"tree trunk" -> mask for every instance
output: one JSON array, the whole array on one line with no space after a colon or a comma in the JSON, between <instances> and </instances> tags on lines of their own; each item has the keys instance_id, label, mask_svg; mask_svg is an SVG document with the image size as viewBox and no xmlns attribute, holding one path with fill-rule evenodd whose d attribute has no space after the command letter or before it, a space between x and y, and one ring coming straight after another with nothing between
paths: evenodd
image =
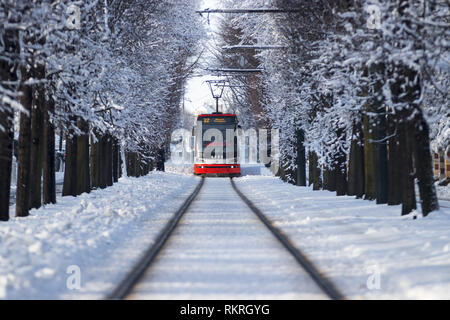
<instances>
[{"instance_id":1,"label":"tree trunk","mask_svg":"<svg viewBox=\"0 0 450 320\"><path fill-rule=\"evenodd\" d=\"M323 173L323 189L325 190L332 191L336 191L336 170L333 168L324 168Z\"/></svg>"},{"instance_id":2,"label":"tree trunk","mask_svg":"<svg viewBox=\"0 0 450 320\"><path fill-rule=\"evenodd\" d=\"M414 155L416 170L416 175L418 182L423 217L426 216L431 212L439 209L438 200L434 183L432 163L432 155L430 151L429 130L428 124L424 118L420 107L416 106L414 114L415 114L413 121L414 137Z\"/></svg>"},{"instance_id":3,"label":"tree trunk","mask_svg":"<svg viewBox=\"0 0 450 320\"><path fill-rule=\"evenodd\" d=\"M100 162L99 170L100 174L99 175L99 187L104 190L107 186L107 156L106 135L102 135L99 142L99 164Z\"/></svg>"},{"instance_id":4,"label":"tree trunk","mask_svg":"<svg viewBox=\"0 0 450 320\"><path fill-rule=\"evenodd\" d=\"M347 163L346 154L342 151L340 151L337 155L335 161L335 179L336 195L339 196L347 195L348 184L347 181ZM338 132L338 136L342 138L341 139L345 140L345 136L342 132Z\"/></svg>"},{"instance_id":5,"label":"tree trunk","mask_svg":"<svg viewBox=\"0 0 450 320\"><path fill-rule=\"evenodd\" d=\"M76 136L70 136L70 130L66 137L66 160L64 176L64 183L63 187L62 196L77 196L77 140L78 140Z\"/></svg>"},{"instance_id":6,"label":"tree trunk","mask_svg":"<svg viewBox=\"0 0 450 320\"><path fill-rule=\"evenodd\" d=\"M374 151L374 146L372 142L374 136L373 133L373 123L370 117L365 113L363 117L364 129L364 161L365 179L364 177L365 185L365 200L374 200L376 197L376 177L375 168L376 170Z\"/></svg>"},{"instance_id":7,"label":"tree trunk","mask_svg":"<svg viewBox=\"0 0 450 320\"><path fill-rule=\"evenodd\" d=\"M427 216L431 211L439 209L434 183L430 149L429 132L429 128L427 123L423 116L423 112L421 106L416 102L420 100L423 92L421 84L420 74L415 70L406 65L399 65L396 72L397 76L394 86L398 93L397 99L404 103L408 111L402 119L408 124L406 135L409 147L413 154L417 180L419 185L419 191L422 202L422 215ZM406 0L399 1L397 10L400 17L406 16L410 5L410 1ZM414 184L412 190L410 196L414 194ZM410 23L407 19L406 24L410 28ZM419 47L415 49L424 49Z\"/></svg>"},{"instance_id":8,"label":"tree trunk","mask_svg":"<svg viewBox=\"0 0 450 320\"><path fill-rule=\"evenodd\" d=\"M372 94L367 105L369 124L372 136L372 148L374 167L374 194L377 204L382 204L387 203L388 193L388 178L386 132L386 108L384 101L383 89L385 66L383 63L377 63L372 65L369 71L369 75L372 81Z\"/></svg>"},{"instance_id":9,"label":"tree trunk","mask_svg":"<svg viewBox=\"0 0 450 320\"><path fill-rule=\"evenodd\" d=\"M2 109L6 106L2 106L0 109L0 127L3 127L3 130L0 130L0 221L5 221L9 220L9 203L10 199L11 177L12 164L13 146L13 139L14 135L13 128L13 112L8 108Z\"/></svg>"},{"instance_id":10,"label":"tree trunk","mask_svg":"<svg viewBox=\"0 0 450 320\"><path fill-rule=\"evenodd\" d=\"M41 207L42 191L41 187L42 183L43 140L42 142L43 134L43 113L45 101L45 93L42 85L37 87L35 92L32 106L31 121L31 153L30 176L30 209L35 208ZM43 67L39 67L39 69L36 73L39 80L44 78L44 72Z\"/></svg>"},{"instance_id":11,"label":"tree trunk","mask_svg":"<svg viewBox=\"0 0 450 320\"><path fill-rule=\"evenodd\" d=\"M0 106L0 129L0 139L0 221L9 221L9 207L11 183L12 161L13 151L14 131L13 122L14 114L11 107L1 103ZM4 61L0 61L0 79L3 81L16 81L15 71L10 64ZM5 51L9 52L14 51L16 46L14 44L11 32L6 31L3 38L5 43Z\"/></svg>"},{"instance_id":12,"label":"tree trunk","mask_svg":"<svg viewBox=\"0 0 450 320\"><path fill-rule=\"evenodd\" d=\"M310 184L313 184L313 190L320 190L322 187L322 183L320 173L320 169L318 166L318 158L316 153L314 152L309 152L309 165L310 175L309 180L310 178Z\"/></svg>"},{"instance_id":13,"label":"tree trunk","mask_svg":"<svg viewBox=\"0 0 450 320\"><path fill-rule=\"evenodd\" d=\"M18 149L18 175L16 197L16 216L21 217L29 216L30 194L30 187L31 151L31 126L32 90L30 86L22 86L22 92L21 103L28 113L29 114L22 113L20 117L20 129Z\"/></svg>"},{"instance_id":14,"label":"tree trunk","mask_svg":"<svg viewBox=\"0 0 450 320\"><path fill-rule=\"evenodd\" d=\"M401 153L403 156L403 162L402 183L402 215L406 215L416 208L416 202L414 186L414 172L412 160L412 148L411 127L409 122L406 116L402 117L404 120L402 124L401 124L404 128L401 133L402 134L400 143L401 149Z\"/></svg>"},{"instance_id":15,"label":"tree trunk","mask_svg":"<svg viewBox=\"0 0 450 320\"><path fill-rule=\"evenodd\" d=\"M297 166L296 175L296 185L301 186L306 186L306 165L304 141L304 133L302 129L298 129L296 133L297 135L297 153L296 162Z\"/></svg>"},{"instance_id":16,"label":"tree trunk","mask_svg":"<svg viewBox=\"0 0 450 320\"><path fill-rule=\"evenodd\" d=\"M125 155L121 149L119 144L119 180L123 175L123 167L121 166L124 166L123 159L124 156L125 158Z\"/></svg>"},{"instance_id":17,"label":"tree trunk","mask_svg":"<svg viewBox=\"0 0 450 320\"><path fill-rule=\"evenodd\" d=\"M60 134L59 138L60 136L59 143L59 149L57 149L61 152L62 152L63 140L64 135L64 131L62 127L60 130Z\"/></svg>"},{"instance_id":18,"label":"tree trunk","mask_svg":"<svg viewBox=\"0 0 450 320\"><path fill-rule=\"evenodd\" d=\"M112 158L113 164L113 181L114 183L118 182L120 172L119 168L120 162L119 164L120 152L120 147L117 139L114 138L113 143L113 160Z\"/></svg>"},{"instance_id":19,"label":"tree trunk","mask_svg":"<svg viewBox=\"0 0 450 320\"><path fill-rule=\"evenodd\" d=\"M54 101L50 98L45 104L45 111L43 116L44 120L44 133L43 156L43 203L46 204L52 203L56 203L56 193L55 170L55 131L53 125L50 121L50 116L54 111Z\"/></svg>"},{"instance_id":20,"label":"tree trunk","mask_svg":"<svg viewBox=\"0 0 450 320\"><path fill-rule=\"evenodd\" d=\"M364 157L363 134L361 122L353 125L352 139L351 143L349 164L348 183L348 195L356 196L358 198L362 198L364 194Z\"/></svg>"},{"instance_id":21,"label":"tree trunk","mask_svg":"<svg viewBox=\"0 0 450 320\"><path fill-rule=\"evenodd\" d=\"M165 147L163 146L159 149L158 154L157 170L160 171L164 171L165 153Z\"/></svg>"},{"instance_id":22,"label":"tree trunk","mask_svg":"<svg viewBox=\"0 0 450 320\"><path fill-rule=\"evenodd\" d=\"M89 152L89 125L84 119L80 119L76 122L78 127L82 133L81 135L77 136L77 195L84 193L89 193L91 189L90 176L89 159L90 161Z\"/></svg>"},{"instance_id":23,"label":"tree trunk","mask_svg":"<svg viewBox=\"0 0 450 320\"><path fill-rule=\"evenodd\" d=\"M405 106L393 111L397 114L391 118L395 123L395 128L397 135L397 150L399 158L399 162L398 166L400 170L401 190L402 215L406 215L416 208L416 202L414 186L414 172L412 155L413 151L413 129L411 125L411 120L412 110ZM392 73L397 75L396 81L392 83L391 88L394 103L400 103L407 104L410 98L405 90L408 86L409 81L405 75L405 69L401 66L392 66Z\"/></svg>"},{"instance_id":24,"label":"tree trunk","mask_svg":"<svg viewBox=\"0 0 450 320\"><path fill-rule=\"evenodd\" d=\"M135 153L133 152L126 152L126 158L127 172L128 176L132 177L136 177L135 166Z\"/></svg>"},{"instance_id":25,"label":"tree trunk","mask_svg":"<svg viewBox=\"0 0 450 320\"><path fill-rule=\"evenodd\" d=\"M105 166L106 170L106 186L112 186L113 184L113 141L112 136L108 134L107 136L106 134L106 164Z\"/></svg>"},{"instance_id":26,"label":"tree trunk","mask_svg":"<svg viewBox=\"0 0 450 320\"><path fill-rule=\"evenodd\" d=\"M376 180L375 184L376 190L376 204L384 204L388 202L388 175L387 152L386 136L387 132L386 127L386 114L385 107L377 102L376 109L377 116L376 121L376 126L374 132L374 139L377 141L374 143L375 161L375 176Z\"/></svg>"},{"instance_id":27,"label":"tree trunk","mask_svg":"<svg viewBox=\"0 0 450 320\"><path fill-rule=\"evenodd\" d=\"M100 160L100 137L96 134L95 129L92 137L91 135L90 161L90 173L91 189L95 189L100 187L100 165L101 167Z\"/></svg>"},{"instance_id":28,"label":"tree trunk","mask_svg":"<svg viewBox=\"0 0 450 320\"><path fill-rule=\"evenodd\" d=\"M392 112L388 116L388 134L389 138L388 161L388 183L389 181L388 205L398 205L402 203L402 194L403 190L402 185L402 171L404 170L402 158L403 156L400 152L399 128L395 125L398 123L399 119L398 115Z\"/></svg>"},{"instance_id":29,"label":"tree trunk","mask_svg":"<svg viewBox=\"0 0 450 320\"><path fill-rule=\"evenodd\" d=\"M135 157L134 163L135 167L135 176L138 177L142 176L141 158L140 154L136 152Z\"/></svg>"},{"instance_id":30,"label":"tree trunk","mask_svg":"<svg viewBox=\"0 0 450 320\"><path fill-rule=\"evenodd\" d=\"M125 161L127 176L129 176L129 177L133 176L132 169L131 152L125 151Z\"/></svg>"},{"instance_id":31,"label":"tree trunk","mask_svg":"<svg viewBox=\"0 0 450 320\"><path fill-rule=\"evenodd\" d=\"M314 183L313 179L314 175L314 170L312 162L313 158L312 152L310 150L308 153L308 186L310 186Z\"/></svg>"},{"instance_id":32,"label":"tree trunk","mask_svg":"<svg viewBox=\"0 0 450 320\"><path fill-rule=\"evenodd\" d=\"M63 138L64 134L62 129L60 129L60 132L58 138L58 145L59 143L58 151L56 154L55 161L56 169L55 167L56 172L62 172L64 169L64 163L62 157L62 148ZM53 126L52 129L56 135L56 130ZM54 101L51 102L53 107L54 109ZM55 146L56 144L56 139L55 141Z\"/></svg>"},{"instance_id":33,"label":"tree trunk","mask_svg":"<svg viewBox=\"0 0 450 320\"><path fill-rule=\"evenodd\" d=\"M377 141L381 141L374 144L375 155L376 173L376 184L375 182L376 190L376 204L384 204L388 202L388 172L387 153L387 149L386 142L381 140L386 138L385 124L379 124L378 123L377 133ZM381 122L385 123L385 118Z\"/></svg>"}]
</instances>

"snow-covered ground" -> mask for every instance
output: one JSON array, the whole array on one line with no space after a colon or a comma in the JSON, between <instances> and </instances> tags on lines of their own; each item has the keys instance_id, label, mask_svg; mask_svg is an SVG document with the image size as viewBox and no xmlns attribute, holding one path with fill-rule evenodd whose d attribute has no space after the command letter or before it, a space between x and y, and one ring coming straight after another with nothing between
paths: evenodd
<instances>
[{"instance_id":1,"label":"snow-covered ground","mask_svg":"<svg viewBox=\"0 0 450 320\"><path fill-rule=\"evenodd\" d=\"M436 184L436 187L438 198L441 198L450 201L450 185L446 186L440 186Z\"/></svg>"},{"instance_id":2,"label":"snow-covered ground","mask_svg":"<svg viewBox=\"0 0 450 320\"><path fill-rule=\"evenodd\" d=\"M199 195L185 214L161 253L129 298L134 299L326 299L327 297L289 253L239 197L232 187L229 179L217 178L208 178Z\"/></svg>"},{"instance_id":3,"label":"snow-covered ground","mask_svg":"<svg viewBox=\"0 0 450 320\"><path fill-rule=\"evenodd\" d=\"M115 185L103 190L96 190L78 197L58 197L58 203L36 210L32 210L30 216L25 218L13 218L8 222L0 223L0 299L44 299L103 298L130 268L154 239L159 231L191 192L198 182L198 178L187 176L156 172L152 172L148 176L140 178L123 178ZM81 290L76 290L77 278L80 274Z\"/></svg>"},{"instance_id":4,"label":"snow-covered ground","mask_svg":"<svg viewBox=\"0 0 450 320\"><path fill-rule=\"evenodd\" d=\"M450 299L450 209L444 208L423 219L419 213L401 217L399 206L376 205L374 201L359 200L352 197L336 197L335 193L326 191L313 191L308 187L296 187L283 182L275 177L248 176L236 179L238 187L280 228L296 243L337 286L348 298L393 299Z\"/></svg>"},{"instance_id":5,"label":"snow-covered ground","mask_svg":"<svg viewBox=\"0 0 450 320\"><path fill-rule=\"evenodd\" d=\"M166 162L165 164L165 168L164 168L166 172L181 174L192 175L194 172L194 165L190 163L179 163Z\"/></svg>"},{"instance_id":6,"label":"snow-covered ground","mask_svg":"<svg viewBox=\"0 0 450 320\"><path fill-rule=\"evenodd\" d=\"M60 195L62 192L62 187L64 179L64 172L55 172L56 193L58 195ZM17 187L17 181L14 180L16 179L13 179L11 184L10 197L10 205L13 205L15 202Z\"/></svg>"},{"instance_id":7,"label":"snow-covered ground","mask_svg":"<svg viewBox=\"0 0 450 320\"><path fill-rule=\"evenodd\" d=\"M122 178L115 186L76 197L58 197L58 203L34 210L28 218L13 218L8 222L0 223L0 299L100 299L105 297L133 265L200 180L187 172L187 166L172 173L153 172L142 178ZM237 186L280 228L284 231L337 286L348 298L395 299L450 299L450 209L444 208L423 219L418 212L401 218L399 206L376 205L373 201L358 200L351 197L336 197L334 193L326 191L313 191L309 188L292 186L272 176L267 168L250 165L243 167L244 176L236 179ZM255 235L264 233L251 218L242 208L242 218L249 227L248 242L238 243L233 241L248 229L239 224L239 212L230 205L230 220L225 219L227 205L219 209L215 202L210 215L204 213L197 217L192 216L179 228L193 244L199 245L198 250L192 248L192 256L171 257L187 264L200 257L196 277L204 282L202 298L212 291L218 296L225 281L209 284L214 275L225 277L218 268L213 269L205 257L213 248L205 241L196 241L196 233L204 232L212 244L215 240L222 246L219 251L227 253L232 245L242 246L240 267L228 274L230 280L239 279L239 271L250 276L244 262L254 259L243 254L245 246L255 242ZM292 290L282 291L276 282L299 278L274 274L271 283L277 289L265 289L252 295L236 294L236 298L255 297L264 298L273 297L273 293L286 298L300 298ZM173 290L186 290L181 286L170 286L159 279L153 287L171 289L158 297L187 297ZM276 250L269 254L255 257L261 265L274 265L279 258L273 260ZM252 288L261 288L261 277L253 275ZM231 287L221 297L232 298L234 292ZM80 274L80 289L73 288L74 280ZM221 233L220 222L227 226L227 232ZM167 266L155 271L163 275ZM281 267L291 272L287 264ZM217 179L225 183L229 179Z\"/></svg>"}]
</instances>

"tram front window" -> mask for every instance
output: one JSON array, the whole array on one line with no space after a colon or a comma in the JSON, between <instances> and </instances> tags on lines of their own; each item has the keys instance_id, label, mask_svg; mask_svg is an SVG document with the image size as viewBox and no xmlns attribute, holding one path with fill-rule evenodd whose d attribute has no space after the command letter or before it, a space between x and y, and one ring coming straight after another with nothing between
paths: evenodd
<instances>
[{"instance_id":1,"label":"tram front window","mask_svg":"<svg viewBox=\"0 0 450 320\"><path fill-rule=\"evenodd\" d=\"M202 124L203 139L202 148L203 159L228 159L237 157L237 139L235 135L236 125L234 124L226 124L216 125Z\"/></svg>"}]
</instances>

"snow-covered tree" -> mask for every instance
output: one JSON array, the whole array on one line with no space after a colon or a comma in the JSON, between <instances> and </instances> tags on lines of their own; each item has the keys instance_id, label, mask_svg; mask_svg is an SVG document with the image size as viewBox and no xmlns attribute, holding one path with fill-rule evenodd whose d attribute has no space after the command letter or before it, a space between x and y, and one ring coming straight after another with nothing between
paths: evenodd
<instances>
[{"instance_id":1,"label":"snow-covered tree","mask_svg":"<svg viewBox=\"0 0 450 320\"><path fill-rule=\"evenodd\" d=\"M263 70L263 106L273 126L281 130L282 178L295 183L299 168L299 147L303 144L309 150L310 180L317 190L323 181L323 187L341 194L365 195L366 199L377 199L378 203L403 204L403 214L415 208L413 169L418 182L424 215L437 208L431 165L430 142L435 150L448 148L448 37L450 28L448 22L449 4L444 1L393 0L389 1L333 1L309 2L294 0L264 1L260 0L230 1L230 6L241 8L278 8L286 11L278 14L241 14L230 17L231 24L241 32L240 43L284 46L285 50L263 50L257 57ZM317 166L322 174L315 173Z\"/></svg>"},{"instance_id":2,"label":"snow-covered tree","mask_svg":"<svg viewBox=\"0 0 450 320\"><path fill-rule=\"evenodd\" d=\"M66 165L63 195L76 195L96 187L110 186L117 177L119 161L118 157L119 143L125 152L132 152L148 165L159 150L163 149L171 130L177 121L182 86L188 77L190 58L196 54L202 30L196 10L199 2L195 0L183 1L106 0L86 1L64 1L53 2L49 0L17 1L6 0L1 2L0 18L1 22L0 33L2 81L0 88L1 101L0 148L2 163L1 187L2 219L8 219L9 189L11 170L12 119L14 112L20 112L21 122L19 142L19 167L16 214L26 216L30 207L40 207L40 186L42 166L44 166L44 202L54 202L54 146L54 135L56 128L66 138Z\"/></svg>"}]
</instances>

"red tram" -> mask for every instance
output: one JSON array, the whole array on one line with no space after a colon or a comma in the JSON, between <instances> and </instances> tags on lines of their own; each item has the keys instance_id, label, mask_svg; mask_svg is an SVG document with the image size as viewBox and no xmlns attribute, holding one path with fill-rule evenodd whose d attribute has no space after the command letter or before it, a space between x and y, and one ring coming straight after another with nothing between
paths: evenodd
<instances>
[{"instance_id":1,"label":"red tram","mask_svg":"<svg viewBox=\"0 0 450 320\"><path fill-rule=\"evenodd\" d=\"M235 114L225 114L217 112L210 114L202 114L197 117L197 122L193 132L196 138L195 148L194 171L194 175L219 176L227 177L236 176L240 176L241 172L240 165L238 162L238 129L240 128Z\"/></svg>"}]
</instances>

